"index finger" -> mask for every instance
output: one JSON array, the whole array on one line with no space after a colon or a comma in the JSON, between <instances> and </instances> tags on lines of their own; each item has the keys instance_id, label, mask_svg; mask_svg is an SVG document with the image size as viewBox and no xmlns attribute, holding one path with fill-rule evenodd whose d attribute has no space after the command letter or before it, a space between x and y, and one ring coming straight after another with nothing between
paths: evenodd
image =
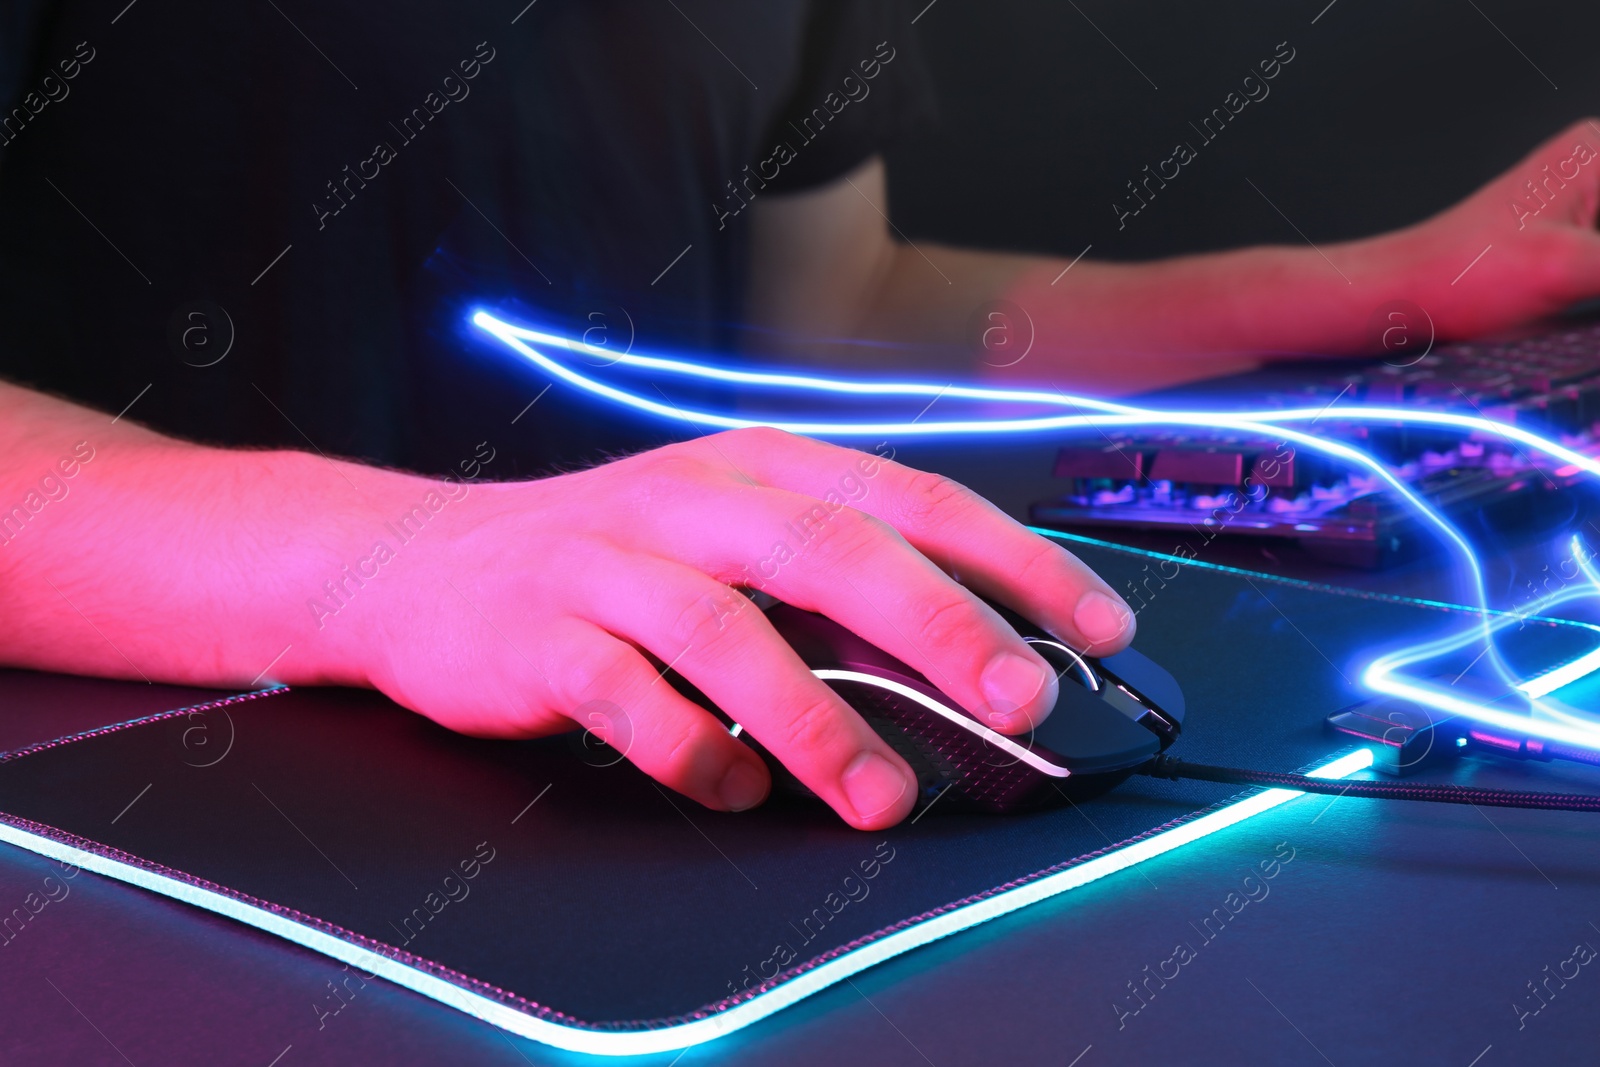
<instances>
[{"instance_id":1,"label":"index finger","mask_svg":"<svg viewBox=\"0 0 1600 1067\"><path fill-rule=\"evenodd\" d=\"M827 500L832 496L895 527L908 542L975 592L1005 603L1076 649L1098 657L1120 651L1132 641L1136 626L1133 610L1093 570L1059 544L1031 531L959 482L867 453L771 430L787 444L776 448L778 437L763 445L764 434L727 435L718 441L731 460L761 482Z\"/></svg>"}]
</instances>

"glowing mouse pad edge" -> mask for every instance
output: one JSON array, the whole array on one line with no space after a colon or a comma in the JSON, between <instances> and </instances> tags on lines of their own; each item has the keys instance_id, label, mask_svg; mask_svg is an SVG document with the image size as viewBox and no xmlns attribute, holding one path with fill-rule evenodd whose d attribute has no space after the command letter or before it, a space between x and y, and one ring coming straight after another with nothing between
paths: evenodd
<instances>
[{"instance_id":1,"label":"glowing mouse pad edge","mask_svg":"<svg viewBox=\"0 0 1600 1067\"><path fill-rule=\"evenodd\" d=\"M692 1047L737 1031L880 962L1107 876L1203 838L1303 795L1291 790L1269 789L1187 815L1124 841L898 923L834 949L781 974L753 991L703 1008L687 1016L624 1030L625 1024L590 1023L541 1006L442 965L298 911L251 896L34 821L0 813L0 841L227 917L383 978L520 1036L567 1050L602 1055L637 1055ZM1315 777L1343 778L1371 765L1371 752L1357 749L1308 771Z\"/></svg>"}]
</instances>

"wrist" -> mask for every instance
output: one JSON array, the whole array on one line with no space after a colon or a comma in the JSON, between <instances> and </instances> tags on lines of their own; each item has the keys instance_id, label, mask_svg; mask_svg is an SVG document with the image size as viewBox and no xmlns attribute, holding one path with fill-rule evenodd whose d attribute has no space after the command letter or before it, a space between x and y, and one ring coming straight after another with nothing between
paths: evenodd
<instances>
[{"instance_id":1,"label":"wrist","mask_svg":"<svg viewBox=\"0 0 1600 1067\"><path fill-rule=\"evenodd\" d=\"M237 512L227 520L242 537L226 538L234 567L248 571L251 542L265 551L244 630L253 660L243 664L252 683L321 684L372 686L385 669L389 644L384 605L392 601L399 568L392 566L408 527L409 502L420 501L437 483L422 476L289 451L259 454L263 470L256 497L272 502L266 510L249 510L241 523Z\"/></svg>"},{"instance_id":2,"label":"wrist","mask_svg":"<svg viewBox=\"0 0 1600 1067\"><path fill-rule=\"evenodd\" d=\"M1020 292L1055 310L1042 331L1055 348L1122 351L1144 358L1204 359L1207 374L1231 360L1252 361L1283 354L1349 354L1369 349L1368 326L1373 310L1398 295L1396 283L1406 277L1385 239L1367 239L1313 247L1261 246L1223 252L1183 256L1142 264L1082 264L1079 282L1066 295L1048 287L1050 280L1039 271Z\"/></svg>"},{"instance_id":3,"label":"wrist","mask_svg":"<svg viewBox=\"0 0 1600 1067\"><path fill-rule=\"evenodd\" d=\"M1373 314L1383 303L1405 296L1395 288L1407 276L1384 237L1298 247L1270 247L1244 250L1237 255L1252 258L1232 285L1225 279L1241 310L1235 322L1244 348L1265 355L1353 355L1371 350L1373 342L1369 334Z\"/></svg>"}]
</instances>

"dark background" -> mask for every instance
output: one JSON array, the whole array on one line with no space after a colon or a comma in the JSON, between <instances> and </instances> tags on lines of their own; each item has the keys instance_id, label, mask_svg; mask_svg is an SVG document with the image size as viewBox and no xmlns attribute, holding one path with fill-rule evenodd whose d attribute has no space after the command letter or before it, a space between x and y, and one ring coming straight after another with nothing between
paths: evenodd
<instances>
[{"instance_id":1,"label":"dark background","mask_svg":"<svg viewBox=\"0 0 1600 1067\"><path fill-rule=\"evenodd\" d=\"M891 155L891 213L908 236L1076 256L1091 241L1091 258L1136 259L1300 238L1245 180L1254 181L1313 242L1340 240L1413 223L1462 198L1568 123L1600 111L1600 5L1557 1L1437 0L1399 3L1338 0L1317 19L1328 0L1234 0L1226 3L1026 2L1019 0L937 0L916 22L940 91L941 128L903 145ZM1188 126L1215 107L1284 40L1298 52L1261 102L1248 105L1213 144L1202 146ZM1143 167L1167 156L1180 138L1192 141L1201 155L1119 234L1111 204Z\"/></svg>"}]
</instances>

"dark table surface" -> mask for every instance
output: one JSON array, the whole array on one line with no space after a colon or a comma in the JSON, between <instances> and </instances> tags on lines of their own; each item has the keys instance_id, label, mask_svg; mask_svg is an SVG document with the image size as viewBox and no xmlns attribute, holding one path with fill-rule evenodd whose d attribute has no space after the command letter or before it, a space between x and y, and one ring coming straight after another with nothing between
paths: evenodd
<instances>
[{"instance_id":1,"label":"dark table surface","mask_svg":"<svg viewBox=\"0 0 1600 1067\"><path fill-rule=\"evenodd\" d=\"M649 1063L1051 1064L1343 1064L1411 1062L1483 1067L1517 1063L1594 1063L1600 1056L1600 968L1585 965L1600 943L1600 829L1584 814L1303 798L1210 838L878 967L718 1043L643 1060ZM342 966L237 923L83 872L0 950L0 1062L11 1064L237 1063L564 1064L587 1059L511 1036L416 994L375 981L356 991L338 1013L320 1018ZM0 749L97 725L96 699L107 721L207 699L214 694L12 674L0 686L33 713L0 708ZM1600 791L1600 771L1481 761L1472 768L1475 785ZM0 845L0 915L9 912L60 870L42 857ZM1269 890L1208 939L1200 926L1260 861L1292 854ZM1032 489L1016 480L994 492L1014 509ZM1191 950L1173 978L1170 962L1179 943ZM1350 573L1351 585L1398 580ZM1409 570L1406 582L1428 583L1426 566Z\"/></svg>"}]
</instances>

